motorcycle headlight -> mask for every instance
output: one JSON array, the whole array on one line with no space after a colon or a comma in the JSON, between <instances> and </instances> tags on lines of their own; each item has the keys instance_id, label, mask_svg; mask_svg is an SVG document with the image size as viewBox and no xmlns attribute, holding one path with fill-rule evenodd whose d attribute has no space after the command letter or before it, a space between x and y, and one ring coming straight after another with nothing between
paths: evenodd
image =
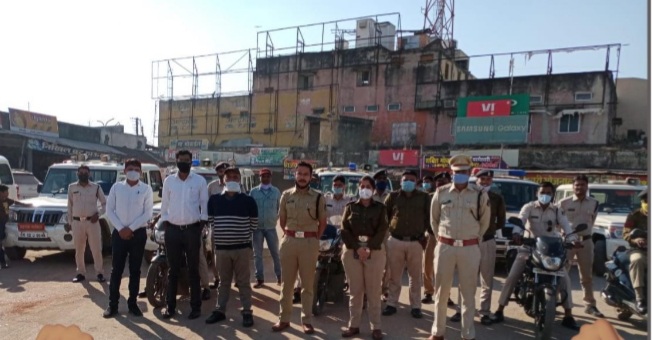
<instances>
[{"instance_id":1,"label":"motorcycle headlight","mask_svg":"<svg viewBox=\"0 0 652 340\"><path fill-rule=\"evenodd\" d=\"M67 224L68 222L67 217L67 213L63 213L60 218L59 223L60 224Z\"/></svg>"},{"instance_id":2,"label":"motorcycle headlight","mask_svg":"<svg viewBox=\"0 0 652 340\"><path fill-rule=\"evenodd\" d=\"M560 257L541 256L541 263L543 264L544 268L548 270L555 271L559 270L562 264Z\"/></svg>"},{"instance_id":3,"label":"motorcycle headlight","mask_svg":"<svg viewBox=\"0 0 652 340\"><path fill-rule=\"evenodd\" d=\"M320 240L319 246L319 250L322 251L328 251L330 248L333 240L332 239L328 239L326 240Z\"/></svg>"},{"instance_id":4,"label":"motorcycle headlight","mask_svg":"<svg viewBox=\"0 0 652 340\"><path fill-rule=\"evenodd\" d=\"M160 244L164 244L165 242L165 230L163 230L155 229L154 234L155 241Z\"/></svg>"}]
</instances>

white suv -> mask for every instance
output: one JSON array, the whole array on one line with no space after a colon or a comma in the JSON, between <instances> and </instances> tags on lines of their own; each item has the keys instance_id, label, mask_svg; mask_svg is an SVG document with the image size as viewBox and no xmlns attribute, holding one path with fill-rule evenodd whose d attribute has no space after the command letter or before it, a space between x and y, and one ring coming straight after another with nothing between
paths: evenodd
<instances>
[{"instance_id":1,"label":"white suv","mask_svg":"<svg viewBox=\"0 0 652 340\"><path fill-rule=\"evenodd\" d=\"M69 184L77 181L77 170L82 163L90 167L90 176L92 181L99 184L105 195L108 196L110 189L115 182L124 180L124 164L106 161L91 161L85 162L68 161L50 166L43 185L39 187L39 197L23 200L24 203L30 203L32 207L11 207L9 219L6 225L7 237L5 241L6 253L10 259L15 260L23 258L27 249L41 249L74 250L73 233L65 231L64 226L67 222L67 192ZM155 192L159 191L162 187L162 179L160 170L158 166L144 163L142 167L143 175L141 180L151 185ZM105 250L110 249L113 227L104 214L100 219L100 225L102 229L102 245ZM157 249L157 245L149 239L145 249L153 251ZM86 257L88 263L92 258L89 247L87 247Z\"/></svg>"},{"instance_id":2,"label":"white suv","mask_svg":"<svg viewBox=\"0 0 652 340\"><path fill-rule=\"evenodd\" d=\"M593 228L594 256L594 272L598 275L603 275L605 271L605 263L607 259L620 245L629 248L628 242L622 239L623 228L627 215L632 211L640 208L640 200L636 195L646 188L645 186L625 184L609 184L589 183L588 195L598 200L599 204L597 218ZM556 191L555 202L559 202L561 199L574 195L573 184L565 184L559 186Z\"/></svg>"}]
</instances>

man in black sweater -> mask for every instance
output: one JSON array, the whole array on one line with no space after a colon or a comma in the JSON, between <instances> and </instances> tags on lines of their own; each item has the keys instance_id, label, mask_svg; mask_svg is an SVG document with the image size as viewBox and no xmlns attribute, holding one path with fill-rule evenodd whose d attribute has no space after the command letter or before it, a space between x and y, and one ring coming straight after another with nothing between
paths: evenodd
<instances>
[{"instance_id":1,"label":"man in black sweater","mask_svg":"<svg viewBox=\"0 0 652 340\"><path fill-rule=\"evenodd\" d=\"M254 323L252 314L251 303L252 290L250 282L250 264L252 257L252 233L257 228L258 218L258 210L254 199L241 192L240 179L241 175L239 169L235 167L225 169L225 190L220 194L211 196L208 203L208 214L209 222L212 228L219 279L218 295L216 309L206 321L209 325L226 319L225 313L231 287L231 283L234 277L240 294L240 300L242 305L243 327L251 327Z\"/></svg>"}]
</instances>

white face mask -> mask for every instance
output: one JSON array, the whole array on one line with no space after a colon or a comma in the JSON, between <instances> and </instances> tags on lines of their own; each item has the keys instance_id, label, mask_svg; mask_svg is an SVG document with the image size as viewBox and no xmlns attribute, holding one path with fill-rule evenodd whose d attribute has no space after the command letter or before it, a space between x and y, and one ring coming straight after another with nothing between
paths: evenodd
<instances>
[{"instance_id":1,"label":"white face mask","mask_svg":"<svg viewBox=\"0 0 652 340\"><path fill-rule=\"evenodd\" d=\"M234 192L239 193L240 191L240 184L237 182L231 181L229 181L225 183L225 187L227 192Z\"/></svg>"},{"instance_id":2,"label":"white face mask","mask_svg":"<svg viewBox=\"0 0 652 340\"><path fill-rule=\"evenodd\" d=\"M137 171L128 171L126 174L126 176L127 180L132 181L136 181L140 179L140 173Z\"/></svg>"},{"instance_id":3,"label":"white face mask","mask_svg":"<svg viewBox=\"0 0 652 340\"><path fill-rule=\"evenodd\" d=\"M359 193L360 197L360 198L364 199L368 199L372 197L373 193L374 192L370 189L364 188L365 189L360 189Z\"/></svg>"}]
</instances>

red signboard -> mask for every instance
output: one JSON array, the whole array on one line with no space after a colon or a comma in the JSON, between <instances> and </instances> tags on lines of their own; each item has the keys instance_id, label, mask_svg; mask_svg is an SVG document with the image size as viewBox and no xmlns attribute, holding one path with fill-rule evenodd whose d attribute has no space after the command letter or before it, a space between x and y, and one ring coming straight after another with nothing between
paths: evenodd
<instances>
[{"instance_id":1,"label":"red signboard","mask_svg":"<svg viewBox=\"0 0 652 340\"><path fill-rule=\"evenodd\" d=\"M418 150L380 150L378 160L379 165L384 166L404 167L407 166L419 166L419 161Z\"/></svg>"},{"instance_id":2,"label":"red signboard","mask_svg":"<svg viewBox=\"0 0 652 340\"><path fill-rule=\"evenodd\" d=\"M467 105L467 117L471 118L474 117L487 117L506 116L510 116L511 110L511 100L502 99L500 100L493 100L473 101L469 101Z\"/></svg>"}]
</instances>

